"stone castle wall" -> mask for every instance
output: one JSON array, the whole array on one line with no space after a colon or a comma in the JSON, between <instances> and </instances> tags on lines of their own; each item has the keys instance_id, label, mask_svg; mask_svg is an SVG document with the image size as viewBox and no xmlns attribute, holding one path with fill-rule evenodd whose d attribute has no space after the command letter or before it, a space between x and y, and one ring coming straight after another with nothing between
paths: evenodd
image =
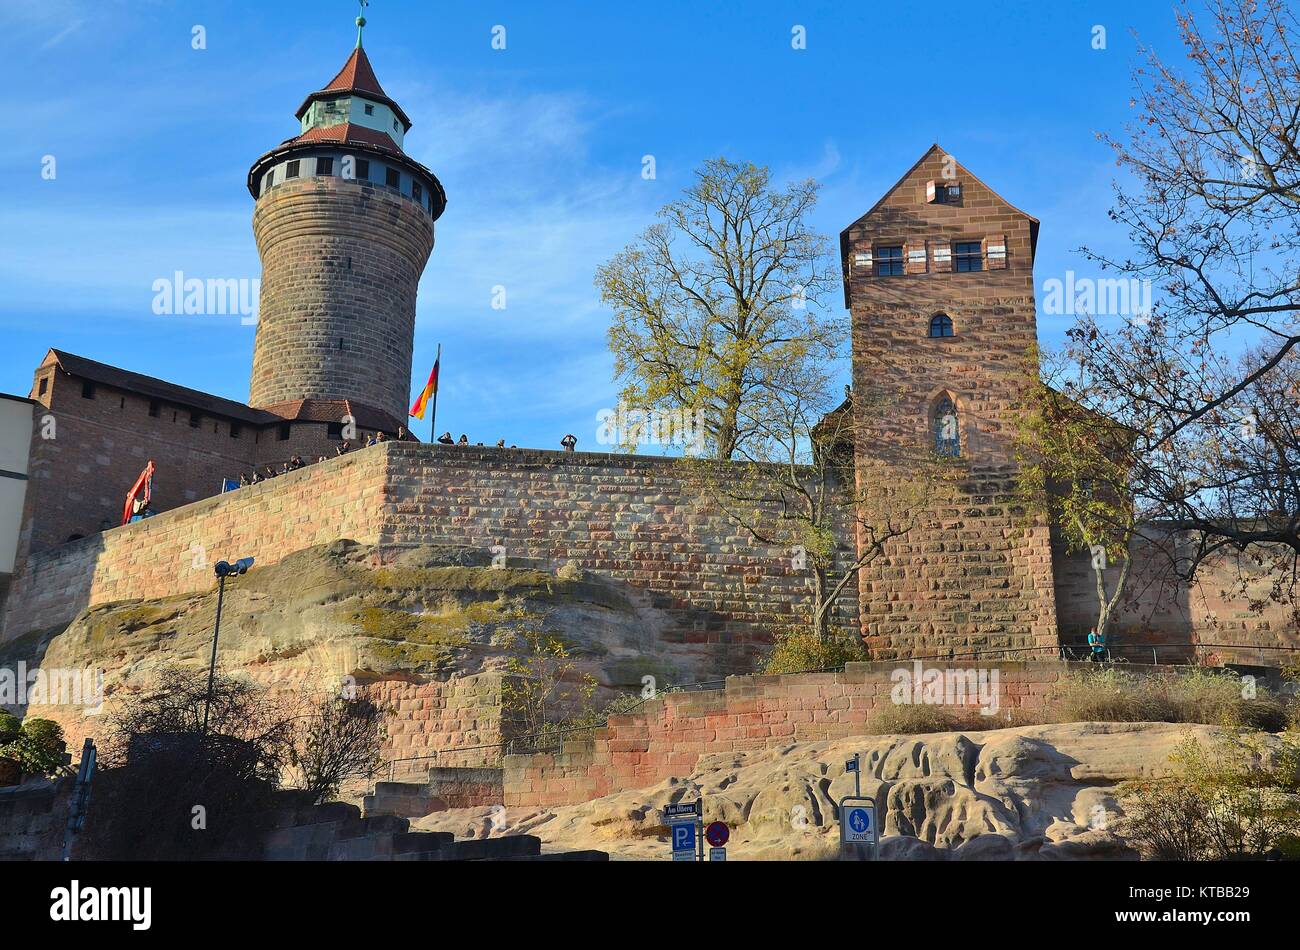
<instances>
[{"instance_id":1,"label":"stone castle wall","mask_svg":"<svg viewBox=\"0 0 1300 950\"><path fill-rule=\"evenodd\" d=\"M773 627L794 623L807 603L808 574L794 569L789 552L758 545L720 511L688 499L679 460L652 457L389 443L355 451L280 477L31 555L15 578L4 607L3 639L67 623L88 605L206 590L213 585L212 563L223 558L254 556L262 564L274 563L293 551L347 537L394 555L416 544L442 544L503 549L508 563L556 568L571 560L584 569L627 583L671 619L664 636L707 649L719 673L748 671L769 642ZM856 623L851 595L841 602L840 622L850 628Z\"/></svg>"}]
</instances>

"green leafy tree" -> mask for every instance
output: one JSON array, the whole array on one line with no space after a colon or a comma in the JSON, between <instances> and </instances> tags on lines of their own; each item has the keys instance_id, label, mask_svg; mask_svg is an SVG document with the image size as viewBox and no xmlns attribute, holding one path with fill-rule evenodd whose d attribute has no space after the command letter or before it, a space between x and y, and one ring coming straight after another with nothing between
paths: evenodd
<instances>
[{"instance_id":1,"label":"green leafy tree","mask_svg":"<svg viewBox=\"0 0 1300 950\"><path fill-rule=\"evenodd\" d=\"M1030 521L1046 516L1070 550L1087 552L1094 574L1097 599L1097 630L1103 637L1128 588L1132 570L1132 547L1139 534L1138 515L1131 487L1131 432L1075 398L1081 389L1078 380L1067 380L1059 357L1048 357L1040 369L1037 351L1027 360L1030 373L1042 373L1044 382L1027 389L1022 412L1017 415L1016 448L1020 468L1016 499Z\"/></svg>"},{"instance_id":2,"label":"green leafy tree","mask_svg":"<svg viewBox=\"0 0 1300 950\"><path fill-rule=\"evenodd\" d=\"M518 633L523 649L508 658L502 685L502 712L525 734L543 739L558 733L570 719L587 711L597 683L594 677L580 670L563 639L530 626Z\"/></svg>"},{"instance_id":3,"label":"green leafy tree","mask_svg":"<svg viewBox=\"0 0 1300 950\"><path fill-rule=\"evenodd\" d=\"M840 275L827 239L809 225L819 186L811 179L775 190L766 167L719 158L706 161L695 173L695 182L632 244L597 270L596 280L603 302L614 310L608 337L624 402L639 412L687 413L702 423L701 454L728 460L760 433L774 413L767 384L775 370L833 361L848 331L824 304L838 286ZM635 447L635 432L623 434L625 447Z\"/></svg>"}]
</instances>

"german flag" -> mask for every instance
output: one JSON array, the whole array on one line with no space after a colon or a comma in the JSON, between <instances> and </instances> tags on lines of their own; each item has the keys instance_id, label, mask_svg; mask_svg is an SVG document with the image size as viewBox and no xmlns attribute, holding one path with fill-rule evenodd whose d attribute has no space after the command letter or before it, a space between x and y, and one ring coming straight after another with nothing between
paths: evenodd
<instances>
[{"instance_id":1,"label":"german flag","mask_svg":"<svg viewBox=\"0 0 1300 950\"><path fill-rule=\"evenodd\" d=\"M437 391L440 360L440 348L439 354L435 361L427 382L422 392L410 409L409 415L415 418L423 420L428 405L431 398Z\"/></svg>"}]
</instances>

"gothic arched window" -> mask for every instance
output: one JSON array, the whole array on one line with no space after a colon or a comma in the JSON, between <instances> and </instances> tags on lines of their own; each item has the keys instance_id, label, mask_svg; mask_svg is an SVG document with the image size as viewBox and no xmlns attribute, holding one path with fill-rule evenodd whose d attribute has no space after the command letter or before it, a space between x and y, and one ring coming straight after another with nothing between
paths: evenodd
<instances>
[{"instance_id":1,"label":"gothic arched window","mask_svg":"<svg viewBox=\"0 0 1300 950\"><path fill-rule=\"evenodd\" d=\"M940 313L933 316L930 322L929 329L929 337L933 338L942 337L950 337L954 335L954 330L951 318L947 314Z\"/></svg>"},{"instance_id":2,"label":"gothic arched window","mask_svg":"<svg viewBox=\"0 0 1300 950\"><path fill-rule=\"evenodd\" d=\"M936 454L946 457L960 457L961 451L959 425L956 406L950 397L944 396L935 405L932 420Z\"/></svg>"}]
</instances>

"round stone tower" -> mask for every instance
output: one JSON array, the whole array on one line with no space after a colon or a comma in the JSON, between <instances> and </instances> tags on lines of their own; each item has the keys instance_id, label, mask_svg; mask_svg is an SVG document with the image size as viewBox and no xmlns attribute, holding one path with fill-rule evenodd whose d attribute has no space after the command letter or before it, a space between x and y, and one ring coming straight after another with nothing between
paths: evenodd
<instances>
[{"instance_id":1,"label":"round stone tower","mask_svg":"<svg viewBox=\"0 0 1300 950\"><path fill-rule=\"evenodd\" d=\"M410 390L417 284L434 245L434 223L445 209L446 195L434 173L405 154L401 145L412 123L399 105L382 90L358 36L357 47L332 82L307 97L297 112L301 132L255 161L248 175L248 187L256 202L253 225L263 270L249 404L289 418L326 418L342 400L374 421L372 426L392 432L406 419Z\"/></svg>"}]
</instances>

